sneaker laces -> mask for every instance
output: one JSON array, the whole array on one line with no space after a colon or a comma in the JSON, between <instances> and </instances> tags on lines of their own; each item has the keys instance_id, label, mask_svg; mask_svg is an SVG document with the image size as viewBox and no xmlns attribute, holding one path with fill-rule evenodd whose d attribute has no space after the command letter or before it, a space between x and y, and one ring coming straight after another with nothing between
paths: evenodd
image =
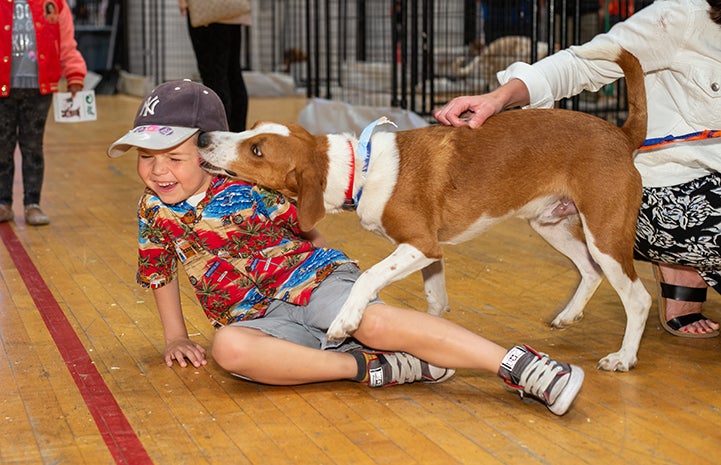
<instances>
[{"instance_id":1,"label":"sneaker laces","mask_svg":"<svg viewBox=\"0 0 721 465\"><path fill-rule=\"evenodd\" d=\"M423 379L423 373L421 360L413 356L403 353L393 353L391 354L383 354L391 368L391 379L399 384L410 383Z\"/></svg>"},{"instance_id":2,"label":"sneaker laces","mask_svg":"<svg viewBox=\"0 0 721 465\"><path fill-rule=\"evenodd\" d=\"M518 384L523 387L523 391L539 398L545 399L547 403L552 404L555 399L551 399L551 388L554 387L555 382L559 381L559 374L566 369L561 363L551 359L545 354L538 354L542 356L530 362L521 375Z\"/></svg>"}]
</instances>

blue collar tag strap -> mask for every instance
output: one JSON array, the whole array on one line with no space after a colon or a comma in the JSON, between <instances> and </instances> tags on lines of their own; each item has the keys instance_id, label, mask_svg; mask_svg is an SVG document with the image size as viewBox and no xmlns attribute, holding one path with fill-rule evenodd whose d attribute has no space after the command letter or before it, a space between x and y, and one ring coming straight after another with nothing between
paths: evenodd
<instances>
[{"instance_id":1,"label":"blue collar tag strap","mask_svg":"<svg viewBox=\"0 0 721 465\"><path fill-rule=\"evenodd\" d=\"M374 121L364 128L359 138L357 152L358 156L363 160L362 175L366 174L369 166L371 150L371 137L376 127L385 124L390 124L397 128L397 125L387 117L383 116ZM357 206L362 192L362 185L354 197L354 201Z\"/></svg>"},{"instance_id":2,"label":"blue collar tag strap","mask_svg":"<svg viewBox=\"0 0 721 465\"><path fill-rule=\"evenodd\" d=\"M700 131L679 136L668 135L664 137L646 139L639 149L640 150L650 150L674 143L681 142L695 141L721 137L721 130L707 130Z\"/></svg>"}]
</instances>

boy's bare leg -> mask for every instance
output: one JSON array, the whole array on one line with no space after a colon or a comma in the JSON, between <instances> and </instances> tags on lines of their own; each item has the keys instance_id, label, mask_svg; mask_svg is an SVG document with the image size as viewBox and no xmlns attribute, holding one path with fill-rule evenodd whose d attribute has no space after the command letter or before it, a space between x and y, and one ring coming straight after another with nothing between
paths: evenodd
<instances>
[{"instance_id":1,"label":"boy's bare leg","mask_svg":"<svg viewBox=\"0 0 721 465\"><path fill-rule=\"evenodd\" d=\"M497 372L507 349L480 336L446 319L419 311L398 308L384 304L372 304L366 310L359 326L353 336L363 344L378 350L407 352L433 365L448 368L468 368L484 370L493 373Z\"/></svg>"},{"instance_id":2,"label":"boy's bare leg","mask_svg":"<svg viewBox=\"0 0 721 465\"><path fill-rule=\"evenodd\" d=\"M500 346L448 320L422 312L402 309L383 304L373 304L367 308L360 325L354 334L355 338L368 347L381 351L400 351L409 353L433 365L449 368L471 368L496 373L507 350ZM260 382L279 385L288 385L335 380L351 379L357 375L357 364L351 354L313 349L267 335L256 329L229 326L217 331L213 345L212 354L217 363L227 370Z\"/></svg>"},{"instance_id":3,"label":"boy's bare leg","mask_svg":"<svg viewBox=\"0 0 721 465\"><path fill-rule=\"evenodd\" d=\"M216 332L212 347L213 358L220 366L229 371L262 383L277 385L293 385L327 381L350 379L357 375L358 368L355 359L351 354L310 348L291 342L270 336L257 329L232 326L226 326Z\"/></svg>"},{"instance_id":4,"label":"boy's bare leg","mask_svg":"<svg viewBox=\"0 0 721 465\"><path fill-rule=\"evenodd\" d=\"M422 360L435 367L477 369L499 374L512 388L538 399L557 415L566 414L582 385L585 374L581 368L552 360L528 347L516 346L510 351L443 318L416 311L400 309L383 304L373 304L368 307L353 337L368 347L385 352L396 352L392 357L410 357L399 352L410 353L418 364ZM366 360L365 367L353 354L310 348L269 336L256 329L229 326L218 330L213 345L212 354L221 367L231 372L259 382L278 385L289 385L356 378L371 386L380 386L425 380L426 372L415 373L409 364L410 371L405 373L403 363L397 365L398 373L394 374L392 365L385 359L385 365L370 365L378 362L378 356L370 362L365 353L358 353ZM442 369L443 373L436 377L432 374L427 382L443 381L448 370ZM383 375L376 384L372 380L382 371ZM391 371L387 380L386 367Z\"/></svg>"},{"instance_id":5,"label":"boy's bare leg","mask_svg":"<svg viewBox=\"0 0 721 465\"><path fill-rule=\"evenodd\" d=\"M584 379L584 372L580 367L560 363L528 347L515 346L510 351L446 319L422 312L397 308L382 304L374 304L367 308L354 337L368 346L387 351L400 351L409 353L434 366L450 368L466 368L483 370L500 375L509 386L541 401L556 415L562 415L567 412L579 391Z\"/></svg>"}]
</instances>

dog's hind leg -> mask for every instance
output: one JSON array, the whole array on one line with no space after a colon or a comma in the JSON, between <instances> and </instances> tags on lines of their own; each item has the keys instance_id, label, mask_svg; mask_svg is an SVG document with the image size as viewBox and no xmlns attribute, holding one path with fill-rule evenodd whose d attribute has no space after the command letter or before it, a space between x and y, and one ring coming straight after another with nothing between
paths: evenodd
<instances>
[{"instance_id":1,"label":"dog's hind leg","mask_svg":"<svg viewBox=\"0 0 721 465\"><path fill-rule=\"evenodd\" d=\"M426 267L439 259L435 258L429 258L417 248L409 244L401 243L393 253L361 274L353 286L349 296L338 314L331 324L327 332L328 338L332 340L339 340L352 334L359 325L366 307L379 291L388 285Z\"/></svg>"},{"instance_id":2,"label":"dog's hind leg","mask_svg":"<svg viewBox=\"0 0 721 465\"><path fill-rule=\"evenodd\" d=\"M578 215L571 215L552 223L542 222L532 219L529 222L532 228L537 232L552 246L571 260L580 273L580 281L572 297L560 313L555 318L550 324L554 327L561 328L580 320L583 316L583 311L586 305L602 281L603 275L600 268L594 261L589 253L588 247L582 238L583 232L580 226Z\"/></svg>"},{"instance_id":3,"label":"dog's hind leg","mask_svg":"<svg viewBox=\"0 0 721 465\"><path fill-rule=\"evenodd\" d=\"M433 262L422 269L422 273L424 284L425 295L428 305L428 313L438 316L449 310L448 296L446 289L444 267L442 259Z\"/></svg>"},{"instance_id":4,"label":"dog's hind leg","mask_svg":"<svg viewBox=\"0 0 721 465\"><path fill-rule=\"evenodd\" d=\"M602 268L609 282L619 295L626 312L626 324L624 336L620 350L609 354L598 362L598 368L609 371L627 371L637 365L637 353L652 301L651 297L638 277L630 278L623 268L633 266L631 253L627 254L625 267L623 263L624 259L621 254L617 257L598 251L589 235L589 249L596 260Z\"/></svg>"},{"instance_id":5,"label":"dog's hind leg","mask_svg":"<svg viewBox=\"0 0 721 465\"><path fill-rule=\"evenodd\" d=\"M604 197L597 194L597 198L604 198L606 202L589 205L583 216L584 231L590 254L602 269L610 284L618 294L626 313L626 326L621 348L601 359L598 364L599 369L611 371L627 371L637 365L637 353L645 326L652 300L636 272L633 259L633 251L636 234L637 211L641 200L640 179L636 176L635 182L624 186L622 177L617 175L618 189L610 190L603 190ZM586 192L592 191L594 186L585 186ZM630 167L629 173L638 175L635 169Z\"/></svg>"}]
</instances>

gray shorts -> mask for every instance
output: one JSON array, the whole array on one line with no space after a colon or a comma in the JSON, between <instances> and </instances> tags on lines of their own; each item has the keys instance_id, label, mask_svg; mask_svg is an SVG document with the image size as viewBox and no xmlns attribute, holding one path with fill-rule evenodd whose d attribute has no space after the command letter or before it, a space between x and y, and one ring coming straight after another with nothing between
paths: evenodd
<instances>
[{"instance_id":1,"label":"gray shorts","mask_svg":"<svg viewBox=\"0 0 721 465\"><path fill-rule=\"evenodd\" d=\"M258 329L269 335L305 346L313 348L346 351L362 347L355 339L350 338L340 341L328 341L326 337L326 331L339 312L346 300L354 283L360 275L360 270L355 264L349 263L338 267L312 292L309 304L301 306L279 300L272 301L265 315L261 318L236 322L231 325ZM376 299L370 303L376 303L381 301Z\"/></svg>"}]
</instances>

